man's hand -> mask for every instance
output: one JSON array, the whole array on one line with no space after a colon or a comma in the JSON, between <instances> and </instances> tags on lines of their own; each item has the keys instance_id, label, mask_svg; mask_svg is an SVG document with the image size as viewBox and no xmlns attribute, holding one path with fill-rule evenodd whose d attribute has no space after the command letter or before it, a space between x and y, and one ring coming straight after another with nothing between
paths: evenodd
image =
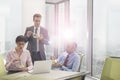
<instances>
[{"instance_id":1,"label":"man's hand","mask_svg":"<svg viewBox=\"0 0 120 80\"><path fill-rule=\"evenodd\" d=\"M43 35L41 34L36 36L38 40L42 40L43 39Z\"/></svg>"},{"instance_id":2,"label":"man's hand","mask_svg":"<svg viewBox=\"0 0 120 80\"><path fill-rule=\"evenodd\" d=\"M51 61L52 60L55 60L56 59L55 56L50 56Z\"/></svg>"},{"instance_id":3,"label":"man's hand","mask_svg":"<svg viewBox=\"0 0 120 80\"><path fill-rule=\"evenodd\" d=\"M27 36L29 37L34 33L32 31L27 31Z\"/></svg>"},{"instance_id":4,"label":"man's hand","mask_svg":"<svg viewBox=\"0 0 120 80\"><path fill-rule=\"evenodd\" d=\"M58 67L62 67L62 65L57 62L58 63L53 64L53 66Z\"/></svg>"}]
</instances>

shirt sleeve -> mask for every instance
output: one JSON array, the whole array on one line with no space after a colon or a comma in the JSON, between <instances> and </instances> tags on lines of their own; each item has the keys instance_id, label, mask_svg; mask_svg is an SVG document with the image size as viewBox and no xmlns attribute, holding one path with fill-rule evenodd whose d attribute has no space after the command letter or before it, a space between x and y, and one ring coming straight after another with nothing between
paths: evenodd
<instances>
[{"instance_id":1,"label":"shirt sleeve","mask_svg":"<svg viewBox=\"0 0 120 80\"><path fill-rule=\"evenodd\" d=\"M29 27L27 27L24 35L25 41L25 42L30 41L31 37L32 38L34 37L32 36L27 35L27 32L32 30L29 30Z\"/></svg>"},{"instance_id":2,"label":"shirt sleeve","mask_svg":"<svg viewBox=\"0 0 120 80\"><path fill-rule=\"evenodd\" d=\"M63 53L59 56L57 60L59 64L63 65L64 61L64 60L66 57L64 56L66 56L65 52Z\"/></svg>"},{"instance_id":3,"label":"shirt sleeve","mask_svg":"<svg viewBox=\"0 0 120 80\"><path fill-rule=\"evenodd\" d=\"M28 57L27 62L28 68L27 66L28 70L34 69L33 68L33 66L30 54L29 50L28 53Z\"/></svg>"},{"instance_id":4,"label":"shirt sleeve","mask_svg":"<svg viewBox=\"0 0 120 80\"><path fill-rule=\"evenodd\" d=\"M8 52L6 60L6 62L5 66L8 71L10 67L13 62L11 56L10 57L10 52Z\"/></svg>"}]
</instances>

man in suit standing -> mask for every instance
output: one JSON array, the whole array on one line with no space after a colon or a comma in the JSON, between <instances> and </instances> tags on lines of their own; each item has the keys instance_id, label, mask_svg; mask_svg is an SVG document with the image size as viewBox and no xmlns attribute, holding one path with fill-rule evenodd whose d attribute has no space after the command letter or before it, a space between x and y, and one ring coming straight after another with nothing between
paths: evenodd
<instances>
[{"instance_id":1,"label":"man in suit standing","mask_svg":"<svg viewBox=\"0 0 120 80\"><path fill-rule=\"evenodd\" d=\"M44 45L48 45L49 38L48 33L48 31L44 28L40 26L42 16L39 14L34 14L33 19L34 25L26 28L26 31L24 35L25 37L26 42L28 42L28 44L27 49L30 51L31 55L32 61L34 64L34 61L42 60L46 60L45 49L44 50Z\"/></svg>"}]
</instances>

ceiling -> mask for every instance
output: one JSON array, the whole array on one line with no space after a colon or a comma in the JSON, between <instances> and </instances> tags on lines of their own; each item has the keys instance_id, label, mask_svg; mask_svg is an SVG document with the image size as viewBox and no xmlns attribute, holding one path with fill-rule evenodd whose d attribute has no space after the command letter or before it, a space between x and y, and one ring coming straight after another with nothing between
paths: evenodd
<instances>
[{"instance_id":1,"label":"ceiling","mask_svg":"<svg viewBox=\"0 0 120 80\"><path fill-rule=\"evenodd\" d=\"M57 3L62 2L67 0L46 0L47 3Z\"/></svg>"}]
</instances>

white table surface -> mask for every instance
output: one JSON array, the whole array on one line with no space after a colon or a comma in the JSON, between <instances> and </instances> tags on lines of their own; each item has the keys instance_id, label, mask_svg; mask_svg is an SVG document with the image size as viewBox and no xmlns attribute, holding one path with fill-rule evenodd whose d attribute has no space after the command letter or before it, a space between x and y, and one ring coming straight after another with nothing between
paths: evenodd
<instances>
[{"instance_id":1,"label":"white table surface","mask_svg":"<svg viewBox=\"0 0 120 80\"><path fill-rule=\"evenodd\" d=\"M0 79L1 80L34 80L32 79L37 80L44 80L42 79L47 80L62 80L72 78L81 76L87 74L84 72L72 72L64 71L56 70L52 70L48 73L34 74L33 74L26 72L21 72L13 74L8 75L1 78Z\"/></svg>"}]
</instances>

